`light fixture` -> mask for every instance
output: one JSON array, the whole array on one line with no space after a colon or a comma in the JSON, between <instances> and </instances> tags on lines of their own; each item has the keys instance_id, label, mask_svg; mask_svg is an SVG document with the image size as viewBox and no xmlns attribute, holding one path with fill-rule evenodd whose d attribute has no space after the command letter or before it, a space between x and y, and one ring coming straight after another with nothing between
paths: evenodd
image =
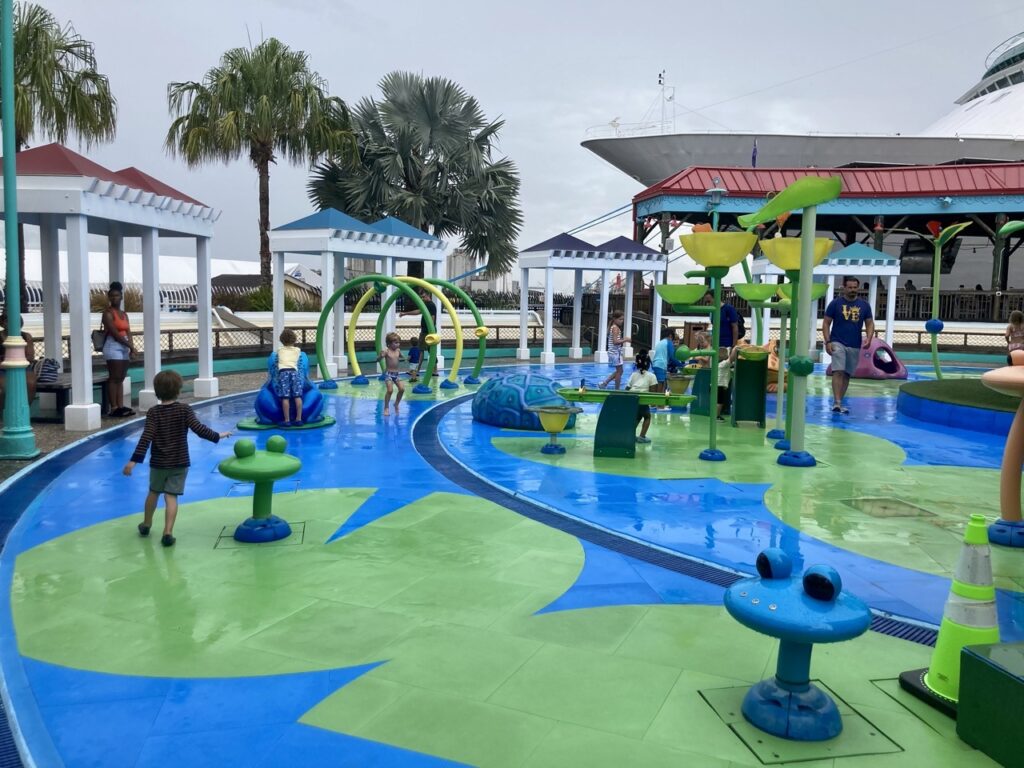
<instances>
[{"instance_id":1,"label":"light fixture","mask_svg":"<svg viewBox=\"0 0 1024 768\"><path fill-rule=\"evenodd\" d=\"M720 177L716 176L713 179L713 188L707 189L705 193L709 198L707 205L708 209L712 210L718 207L721 203L723 197L728 194L728 190L720 186L721 182Z\"/></svg>"}]
</instances>

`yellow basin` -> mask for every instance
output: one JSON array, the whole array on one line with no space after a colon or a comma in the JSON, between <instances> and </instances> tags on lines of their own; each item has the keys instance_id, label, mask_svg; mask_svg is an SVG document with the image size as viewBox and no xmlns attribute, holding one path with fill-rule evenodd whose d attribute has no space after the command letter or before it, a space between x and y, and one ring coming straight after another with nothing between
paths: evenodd
<instances>
[{"instance_id":1,"label":"yellow basin","mask_svg":"<svg viewBox=\"0 0 1024 768\"><path fill-rule=\"evenodd\" d=\"M771 263L786 271L799 270L801 261L800 256L802 238L797 237L791 238L782 237L762 240L760 244L762 250ZM829 238L814 238L812 266L818 266L828 255L831 251L833 240Z\"/></svg>"},{"instance_id":2,"label":"yellow basin","mask_svg":"<svg viewBox=\"0 0 1024 768\"><path fill-rule=\"evenodd\" d=\"M697 263L706 267L730 267L740 263L750 252L757 241L756 233L738 232L697 232L680 236L680 241L687 254Z\"/></svg>"},{"instance_id":3,"label":"yellow basin","mask_svg":"<svg viewBox=\"0 0 1024 768\"><path fill-rule=\"evenodd\" d=\"M539 413L540 422L544 431L550 433L561 433L565 429L570 416L569 411L553 411L541 410Z\"/></svg>"},{"instance_id":4,"label":"yellow basin","mask_svg":"<svg viewBox=\"0 0 1024 768\"><path fill-rule=\"evenodd\" d=\"M692 381L693 376L671 374L667 377L669 390L674 395L682 395L686 394Z\"/></svg>"}]
</instances>

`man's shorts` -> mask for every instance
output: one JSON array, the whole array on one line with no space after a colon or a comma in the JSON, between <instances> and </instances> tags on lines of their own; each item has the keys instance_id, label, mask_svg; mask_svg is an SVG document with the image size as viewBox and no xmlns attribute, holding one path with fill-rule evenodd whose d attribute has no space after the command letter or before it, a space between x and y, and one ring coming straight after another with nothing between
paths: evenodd
<instances>
[{"instance_id":1,"label":"man's shorts","mask_svg":"<svg viewBox=\"0 0 1024 768\"><path fill-rule=\"evenodd\" d=\"M183 494L185 489L185 483L188 472L188 467L163 468L151 468L150 472L149 491L159 494L165 494L178 496Z\"/></svg>"},{"instance_id":2,"label":"man's shorts","mask_svg":"<svg viewBox=\"0 0 1024 768\"><path fill-rule=\"evenodd\" d=\"M650 406L646 405L638 405L637 411L636 422L638 423L644 419L651 416Z\"/></svg>"},{"instance_id":3,"label":"man's shorts","mask_svg":"<svg viewBox=\"0 0 1024 768\"><path fill-rule=\"evenodd\" d=\"M838 342L832 342L832 368L833 372L844 372L848 375L852 376L856 369L859 360L860 348L856 348L848 347Z\"/></svg>"},{"instance_id":4,"label":"man's shorts","mask_svg":"<svg viewBox=\"0 0 1024 768\"><path fill-rule=\"evenodd\" d=\"M655 377L658 383L664 383L667 378L667 372L665 369L657 367L652 367L651 370Z\"/></svg>"}]
</instances>

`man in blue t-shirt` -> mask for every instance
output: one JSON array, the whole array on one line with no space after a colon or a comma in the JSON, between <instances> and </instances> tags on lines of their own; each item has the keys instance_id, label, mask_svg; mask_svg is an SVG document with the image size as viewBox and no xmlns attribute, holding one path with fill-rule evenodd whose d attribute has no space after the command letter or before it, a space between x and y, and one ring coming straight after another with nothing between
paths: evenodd
<instances>
[{"instance_id":1,"label":"man in blue t-shirt","mask_svg":"<svg viewBox=\"0 0 1024 768\"><path fill-rule=\"evenodd\" d=\"M843 280L843 294L831 301L826 309L822 329L826 352L832 356L832 386L834 398L833 413L849 413L843 402L851 375L855 372L862 347L867 347L874 335L874 325L871 306L856 295L860 284L857 278L846 276ZM862 339L862 329L867 330Z\"/></svg>"},{"instance_id":2,"label":"man in blue t-shirt","mask_svg":"<svg viewBox=\"0 0 1024 768\"><path fill-rule=\"evenodd\" d=\"M720 321L720 330L719 347L731 348L737 341L739 318L737 310L730 304L723 301L721 306ZM705 295L703 301L704 305L709 305L713 303L714 297L713 291L708 290Z\"/></svg>"}]
</instances>

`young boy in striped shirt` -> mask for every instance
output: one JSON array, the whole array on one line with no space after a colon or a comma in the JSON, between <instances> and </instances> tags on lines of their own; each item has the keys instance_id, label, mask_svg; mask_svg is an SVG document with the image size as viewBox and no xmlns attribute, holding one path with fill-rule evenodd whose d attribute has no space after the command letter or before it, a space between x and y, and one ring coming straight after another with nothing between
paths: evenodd
<instances>
[{"instance_id":1,"label":"young boy in striped shirt","mask_svg":"<svg viewBox=\"0 0 1024 768\"><path fill-rule=\"evenodd\" d=\"M187 438L189 429L202 438L217 443L220 439L230 437L230 432L217 433L199 420L189 405L177 401L183 382L177 371L168 370L157 373L154 379L154 390L161 403L147 411L145 427L130 461L123 467L123 475L130 476L136 463L142 462L151 446L149 493L144 504L144 521L138 525L139 536L148 537L160 493L165 497L165 524L161 544L166 547L174 546L175 538L172 534L177 512L178 498L184 491L190 461Z\"/></svg>"}]
</instances>

